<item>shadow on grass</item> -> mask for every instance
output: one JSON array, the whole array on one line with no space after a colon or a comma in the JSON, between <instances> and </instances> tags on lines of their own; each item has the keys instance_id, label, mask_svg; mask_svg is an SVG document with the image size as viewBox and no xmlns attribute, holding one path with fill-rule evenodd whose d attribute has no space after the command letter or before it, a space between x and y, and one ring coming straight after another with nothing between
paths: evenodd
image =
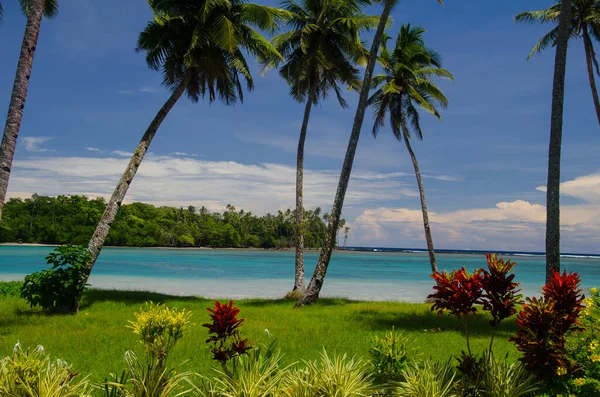
<instances>
[{"instance_id":1,"label":"shadow on grass","mask_svg":"<svg viewBox=\"0 0 600 397\"><path fill-rule=\"evenodd\" d=\"M434 312L399 312L389 313L370 310L366 310L355 313L352 320L371 330L384 331L394 328L399 330L412 331L420 331L429 330L440 328L444 331L453 331L464 332L464 323L456 317L445 316L441 316ZM469 333L474 336L490 336L492 329L488 322L490 318L488 315L482 314L475 318L469 317ZM502 322L496 331L496 336L513 336L517 330L516 321L516 317L512 317Z\"/></svg>"},{"instance_id":2,"label":"shadow on grass","mask_svg":"<svg viewBox=\"0 0 600 397\"><path fill-rule=\"evenodd\" d=\"M172 301L185 302L192 302L197 303L209 301L207 299L199 297L187 296L177 296L153 292L141 291L104 290L98 289L90 289L85 292L80 309L83 309L91 306L96 303L107 302L117 302L129 304L142 304L149 301L157 303L164 303Z\"/></svg>"}]
</instances>

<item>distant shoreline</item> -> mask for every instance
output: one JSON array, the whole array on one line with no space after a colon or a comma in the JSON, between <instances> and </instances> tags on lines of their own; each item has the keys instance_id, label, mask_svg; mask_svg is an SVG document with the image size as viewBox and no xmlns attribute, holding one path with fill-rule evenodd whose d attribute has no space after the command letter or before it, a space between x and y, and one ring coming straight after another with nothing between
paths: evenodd
<instances>
[{"instance_id":1,"label":"distant shoreline","mask_svg":"<svg viewBox=\"0 0 600 397\"><path fill-rule=\"evenodd\" d=\"M215 248L211 247L155 247L133 246L104 246L104 248L119 249L146 249L169 250L204 250L227 251L280 252L294 252L296 248L266 248L244 247L219 247ZM542 252L532 252L501 250L475 250L435 249L436 255L484 255L487 253L496 253L501 256L516 257L522 256L531 257L541 257L546 255ZM349 247L334 249L334 252L359 252L385 254L399 254L428 255L427 249L405 248L366 247ZM560 257L567 258L583 258L596 259L600 260L600 254L574 253L569 253L563 252ZM55 247L59 244L21 243L0 243L0 246L45 247ZM303 252L319 252L322 248L305 248Z\"/></svg>"}]
</instances>

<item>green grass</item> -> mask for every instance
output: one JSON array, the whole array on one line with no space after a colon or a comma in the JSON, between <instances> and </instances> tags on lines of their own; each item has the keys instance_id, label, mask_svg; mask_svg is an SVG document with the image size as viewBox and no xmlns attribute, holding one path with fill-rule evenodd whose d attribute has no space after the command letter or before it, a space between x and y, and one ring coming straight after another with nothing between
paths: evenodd
<instances>
[{"instance_id":1,"label":"green grass","mask_svg":"<svg viewBox=\"0 0 600 397\"><path fill-rule=\"evenodd\" d=\"M133 315L145 301L163 302L170 306L186 309L193 312L192 320L196 325L177 345L170 359L171 364L187 361L180 368L210 375L212 365L206 343L207 329L200 325L209 321L207 308L213 304L212 300L190 297L176 297L153 293L89 290L85 296L81 311L77 316L50 316L28 306L24 300L12 297L0 299L0 358L10 354L15 343L20 342L25 347L42 345L53 358L60 358L72 364L76 371L91 375L92 380L101 382L108 373L120 373L124 368L123 355L126 350L133 350L139 354L143 353L142 347L132 332L126 328ZM284 363L317 358L324 347L330 353L336 352L368 358L370 339L374 334L395 328L404 332L419 348L424 357L445 361L465 348L462 323L454 318L438 316L430 311L430 305L392 302L356 302L343 299L321 299L315 306L293 310L293 300L237 300L242 317L246 318L242 331L243 336L259 343L271 343L265 328L276 338L284 356ZM502 324L496 334L495 351L498 358L508 354L509 359L516 359L520 354L508 340L517 331L513 317ZM474 352L481 352L488 346L490 331L487 316L482 315L471 321L471 345ZM429 332L434 328L440 327L442 332Z\"/></svg>"}]
</instances>

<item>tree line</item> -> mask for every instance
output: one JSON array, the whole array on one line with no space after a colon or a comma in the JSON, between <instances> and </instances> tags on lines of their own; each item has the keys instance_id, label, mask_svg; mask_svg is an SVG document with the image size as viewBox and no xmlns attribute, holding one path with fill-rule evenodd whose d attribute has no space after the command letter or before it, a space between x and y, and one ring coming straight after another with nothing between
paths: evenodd
<instances>
[{"instance_id":1,"label":"tree line","mask_svg":"<svg viewBox=\"0 0 600 397\"><path fill-rule=\"evenodd\" d=\"M258 216L228 204L223 213L209 211L204 207L197 208L193 206L182 208L164 206L158 207L144 203L135 202L121 206L105 242L111 246L146 247L199 247L232 248L240 247L257 248L290 248L295 246L295 212L290 210ZM0 229L0 243L31 243L84 245L88 243L106 207L106 202L103 198L90 199L78 195L51 197L35 195L27 199L11 199L5 204L3 219ZM320 248L324 241L328 214L322 213L320 207L313 210L305 210L303 215L304 221L305 245L309 248Z\"/></svg>"}]
</instances>

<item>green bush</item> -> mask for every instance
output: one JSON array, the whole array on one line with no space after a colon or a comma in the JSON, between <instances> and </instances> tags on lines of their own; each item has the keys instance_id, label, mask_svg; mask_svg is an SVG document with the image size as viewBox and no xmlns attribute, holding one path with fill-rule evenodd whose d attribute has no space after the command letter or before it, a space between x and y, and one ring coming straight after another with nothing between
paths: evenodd
<instances>
[{"instance_id":1,"label":"green bush","mask_svg":"<svg viewBox=\"0 0 600 397\"><path fill-rule=\"evenodd\" d=\"M78 381L78 374L72 371L71 366L61 360L52 361L41 346L33 350L22 350L21 345L17 344L14 349L12 355L3 359L0 363L0 395L14 397L40 397L44 396L69 397L90 397L91 387L86 377Z\"/></svg>"},{"instance_id":2,"label":"green bush","mask_svg":"<svg viewBox=\"0 0 600 397\"><path fill-rule=\"evenodd\" d=\"M371 396L375 391L373 382L365 362L354 358L348 359L346 355L340 356L335 354L331 359L324 349L320 361L311 361L305 362L306 367L288 372L285 378L281 395L288 397L310 397L333 396L354 397Z\"/></svg>"},{"instance_id":3,"label":"green bush","mask_svg":"<svg viewBox=\"0 0 600 397\"><path fill-rule=\"evenodd\" d=\"M387 382L393 380L401 380L402 371L415 363L416 359L419 355L417 348L411 346L415 341L411 341L400 332L393 329L385 334L374 336L371 342L371 346L369 352L371 356L371 363L376 380L380 382Z\"/></svg>"},{"instance_id":4,"label":"green bush","mask_svg":"<svg viewBox=\"0 0 600 397\"><path fill-rule=\"evenodd\" d=\"M20 295L23 282L19 281L0 281L0 297L19 297Z\"/></svg>"},{"instance_id":5,"label":"green bush","mask_svg":"<svg viewBox=\"0 0 600 397\"><path fill-rule=\"evenodd\" d=\"M456 375L452 366L449 362L443 363L426 361L421 364L412 368L405 370L402 374L404 381L398 382L393 394L394 396L403 397L457 397L458 395L454 387L454 380Z\"/></svg>"},{"instance_id":6,"label":"green bush","mask_svg":"<svg viewBox=\"0 0 600 397\"><path fill-rule=\"evenodd\" d=\"M43 270L26 276L21 291L21 296L29 302L32 307L38 305L51 313L77 313L79 308L79 301L87 285L84 281L86 277L86 268L91 258L89 252L82 246L73 246L66 245L58 247L46 257L47 263L53 267L49 270Z\"/></svg>"}]
</instances>

